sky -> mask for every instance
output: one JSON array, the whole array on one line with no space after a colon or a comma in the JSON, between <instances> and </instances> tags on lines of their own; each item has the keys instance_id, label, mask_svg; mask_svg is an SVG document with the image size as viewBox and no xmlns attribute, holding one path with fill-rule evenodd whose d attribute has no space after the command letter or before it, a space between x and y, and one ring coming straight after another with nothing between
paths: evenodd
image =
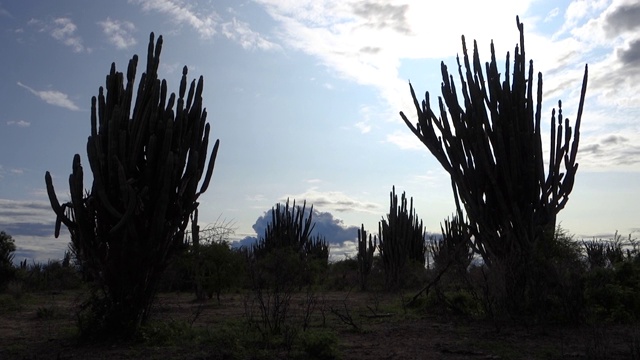
<instances>
[{"instance_id":1,"label":"sky","mask_svg":"<svg viewBox=\"0 0 640 360\"><path fill-rule=\"evenodd\" d=\"M616 232L638 238L640 221L640 3L634 0L596 1L538 0L451 0L438 3L414 0L264 0L242 1L120 0L105 2L32 0L28 2L0 0L0 228L14 237L17 247L15 260L44 261L61 257L69 241L68 233L54 239L54 216L46 197L44 171L50 171L61 202L69 199L68 181L73 155L78 153L87 169L86 143L90 127L90 100L104 83L112 61L121 72L135 53L145 59L150 32L164 37L159 76L167 79L169 90L177 93L183 65L188 66L190 79L205 76L204 103L212 129L211 140L220 139L221 144L210 189L199 198L201 227L226 224L234 228L233 242L259 237L269 219L270 208L289 199L314 206L317 231L331 243L334 258L353 252L356 229L362 225L375 235L378 223L388 212L391 186L413 198L415 210L429 232L439 233L441 223L455 211L449 177L401 120L400 111L417 120L408 86L410 80L421 99L427 90L435 107L441 81L440 61L455 71L463 34L469 43L476 39L482 61L489 61L491 39L503 74L505 54L513 51L519 39L516 16L524 23L527 58L534 60L534 71L543 73L543 141L547 141L552 108L562 99L564 115L574 122L585 63L589 65L589 80L578 155L579 171L567 205L558 216L559 224L578 239L605 238ZM145 68L142 60L138 74Z\"/></svg>"}]
</instances>

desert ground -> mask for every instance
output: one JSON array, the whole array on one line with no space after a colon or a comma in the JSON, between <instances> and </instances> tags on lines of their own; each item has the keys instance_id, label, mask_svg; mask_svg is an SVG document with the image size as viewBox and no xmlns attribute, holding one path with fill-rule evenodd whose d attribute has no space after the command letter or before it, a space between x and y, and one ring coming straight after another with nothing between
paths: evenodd
<instances>
[{"instance_id":1,"label":"desert ground","mask_svg":"<svg viewBox=\"0 0 640 360\"><path fill-rule=\"evenodd\" d=\"M79 343L77 336L77 308L82 300L83 292L77 290L63 292L26 293L15 299L4 296L0 312L0 359L232 359L236 358L261 359L300 358L387 359L632 359L639 349L640 327L628 325L588 325L573 327L545 325L503 325L490 321L481 321L443 313L435 309L411 308L402 305L402 296L397 294L351 291L330 292L313 294L312 299L305 293L295 294L291 300L290 321L297 322L306 313L310 314L305 331L298 326L298 332L316 332L335 335L335 348L330 353L308 348L306 353L282 346L268 349L259 344L252 349L238 343L238 338L251 335L242 329L252 316L248 306L251 293L222 294L219 304L215 299L198 303L191 293L163 293L158 296L152 318L138 341L125 343Z\"/></svg>"}]
</instances>

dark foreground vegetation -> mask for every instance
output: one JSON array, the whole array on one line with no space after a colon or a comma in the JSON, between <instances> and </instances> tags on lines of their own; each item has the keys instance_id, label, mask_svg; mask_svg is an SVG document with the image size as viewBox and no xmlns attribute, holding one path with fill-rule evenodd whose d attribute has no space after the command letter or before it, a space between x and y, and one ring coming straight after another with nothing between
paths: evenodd
<instances>
[{"instance_id":1,"label":"dark foreground vegetation","mask_svg":"<svg viewBox=\"0 0 640 360\"><path fill-rule=\"evenodd\" d=\"M634 239L577 240L557 226L557 216L567 203L575 179L580 125L587 84L586 66L576 120L573 129L560 108L551 115L550 158L544 159L541 134L542 74L538 74L534 99L533 64L525 59L523 25L517 21L521 39L514 52L512 74L508 55L503 82L493 53L483 72L476 44L470 58L463 38L463 67L459 59L460 98L444 63L439 117L431 110L428 92L421 104L411 88L418 119L415 125L401 112L402 119L450 175L457 212L443 223L440 237L428 237L409 197L391 190L389 211L380 222L376 236L361 227L355 257L330 263L327 239L313 233L312 205L278 204L271 210L271 223L252 247L236 249L227 241L234 230L226 223L200 230L197 198L209 187L219 142L208 152L209 125L202 104L203 80L193 81L188 93L185 67L177 99L156 76L163 39L150 38L147 65L134 100L133 87L138 57L131 59L126 78L112 66L105 88L93 102L87 153L94 181L89 192L84 189L80 155L75 156L69 181L71 200L60 204L49 172L44 179L56 220L56 237L64 224L71 234L70 250L62 262L12 264L13 239L2 232L0 278L2 310L1 358L108 358L317 359L414 358L597 359L640 358L640 249Z\"/></svg>"},{"instance_id":2,"label":"dark foreground vegetation","mask_svg":"<svg viewBox=\"0 0 640 360\"><path fill-rule=\"evenodd\" d=\"M471 265L467 271L449 270L436 281L441 272L437 261L424 268L415 267L405 273L405 278L413 280L389 291L381 258L375 255L366 290L362 290L357 258L347 259L323 265L304 266L297 254L281 255L278 260L291 276L279 282L268 275L275 266L270 258L252 270L243 250L231 248L224 241L204 242L202 256L197 262L189 251L179 256L163 276L149 319L130 339L122 340L88 338L83 331L89 315L90 287L83 281L80 269L67 259L41 264L23 262L13 270L0 295L0 359L174 358L197 359L380 359L607 359L640 358L640 258L636 247L624 248L629 239L616 238L579 242L563 234L566 253L558 255L557 267L566 269L567 283L558 284L555 294L547 294L548 303L536 317L526 317L490 310L499 295L491 289L499 288L481 265ZM428 291L413 299L424 284L433 284ZM428 257L445 255L427 253Z\"/></svg>"}]
</instances>

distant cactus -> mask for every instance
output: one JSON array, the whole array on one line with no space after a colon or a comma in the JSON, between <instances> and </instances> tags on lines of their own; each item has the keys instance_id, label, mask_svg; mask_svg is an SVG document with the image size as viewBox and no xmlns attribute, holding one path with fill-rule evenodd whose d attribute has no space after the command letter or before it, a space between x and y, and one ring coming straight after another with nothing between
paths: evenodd
<instances>
[{"instance_id":1,"label":"distant cactus","mask_svg":"<svg viewBox=\"0 0 640 360\"><path fill-rule=\"evenodd\" d=\"M289 198L283 206L279 202L271 211L271 221L268 225L263 236L259 240L253 247L254 254L259 257L276 249L288 247L299 253L304 257L313 254L323 257L325 252L328 259L328 246L322 237L313 237L311 233L315 225L312 221L313 205L307 213L305 201L302 206L296 206L295 199L291 207L289 204Z\"/></svg>"},{"instance_id":2,"label":"distant cactus","mask_svg":"<svg viewBox=\"0 0 640 360\"><path fill-rule=\"evenodd\" d=\"M91 132L87 144L87 154L93 177L93 183L89 192L85 193L80 155L76 154L73 160L73 171L69 178L71 201L60 205L55 192L51 176L47 171L45 178L49 199L57 217L55 235L59 235L61 223L68 227L76 254L84 268L104 295L105 313L101 314L106 336L130 336L147 318L160 276L175 253L183 247L184 235L190 216L198 207L197 199L207 188L211 179L219 144L216 140L206 166L210 126L206 121L206 112L202 103L203 78L192 81L187 94L187 67L183 69L178 98L172 93L167 100L167 85L164 80L160 81L157 73L163 40L161 35L155 43L151 32L148 48L146 73L142 75L134 101L134 81L138 59L137 54L129 61L126 88L122 72L116 72L115 63L106 79L106 97L101 86L98 97L92 97L91 118Z\"/></svg>"},{"instance_id":3,"label":"distant cactus","mask_svg":"<svg viewBox=\"0 0 640 360\"><path fill-rule=\"evenodd\" d=\"M3 231L0 231L0 290L13 278L15 271L14 264L13 266L14 253L16 249L15 241L12 236ZM26 258L25 260L25 266L26 264Z\"/></svg>"},{"instance_id":4,"label":"distant cactus","mask_svg":"<svg viewBox=\"0 0 640 360\"><path fill-rule=\"evenodd\" d=\"M401 281L401 276L407 265L411 263L420 265L424 267L426 250L424 238L425 234L422 221L418 221L418 217L413 208L413 198L411 198L409 208L407 208L408 203L404 191L401 197L401 201L399 204L394 186L390 195L390 210L386 220L384 219L379 222L379 248L385 272L387 287L392 288L399 286Z\"/></svg>"},{"instance_id":5,"label":"distant cactus","mask_svg":"<svg viewBox=\"0 0 640 360\"><path fill-rule=\"evenodd\" d=\"M443 226L441 224L442 239L430 242L429 249L432 255L436 269L442 269L451 266L460 271L465 272L473 259L473 253L471 236L468 227L455 215L451 220L446 219Z\"/></svg>"},{"instance_id":6,"label":"distant cactus","mask_svg":"<svg viewBox=\"0 0 640 360\"><path fill-rule=\"evenodd\" d=\"M367 233L364 228L363 223L360 230L358 228L358 252L357 256L358 266L358 273L359 271L361 289L366 291L368 277L372 268L374 255L377 245L377 238L370 234L367 240Z\"/></svg>"},{"instance_id":7,"label":"distant cactus","mask_svg":"<svg viewBox=\"0 0 640 360\"><path fill-rule=\"evenodd\" d=\"M281 264L274 264L280 271L284 272L281 276L294 277L302 275L304 281L310 281L309 265L315 264L326 267L329 256L329 245L321 235L312 236L311 233L315 225L312 221L313 213L313 206L306 212L306 202L301 206L296 206L295 201L290 207L288 198L284 206L279 203L271 211L271 221L265 230L264 234L252 248L252 258L258 261L276 255L276 259L283 253L297 254L299 259L293 262L300 265L305 269L292 269L280 268Z\"/></svg>"}]
</instances>

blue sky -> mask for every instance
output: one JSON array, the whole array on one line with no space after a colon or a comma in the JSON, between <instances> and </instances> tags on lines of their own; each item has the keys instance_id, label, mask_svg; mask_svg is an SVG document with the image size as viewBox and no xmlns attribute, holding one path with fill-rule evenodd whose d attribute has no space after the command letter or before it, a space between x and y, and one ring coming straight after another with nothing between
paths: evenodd
<instances>
[{"instance_id":1,"label":"blue sky","mask_svg":"<svg viewBox=\"0 0 640 360\"><path fill-rule=\"evenodd\" d=\"M460 34L478 41L482 61L489 61L489 44L492 38L501 58L517 44L516 14L524 22L527 55L544 77L544 128L549 129L551 108L562 98L564 114L574 121L584 64L589 63L590 77L578 159L580 167L568 205L558 216L562 226L579 238L605 237L617 230L624 235L640 231L640 65L640 5L635 1L475 1L451 0L432 5L422 1L278 0L229 1L136 0L104 2L68 1L0 1L0 229L11 233L19 249L15 259L29 258L39 261L60 257L70 239L53 237L54 217L46 198L44 172L51 171L60 199L68 199L68 179L73 155L78 152L86 164L86 141L89 134L90 99L104 83L112 61L121 72L133 54L145 55L150 31L165 37L159 76L167 79L170 91L177 91L182 67L188 65L190 78L205 76L204 100L214 138L222 142L209 192L200 198L200 223L231 222L237 228L235 238L254 236L263 228L265 211L288 198L313 204L318 213L319 228L332 244L334 256L352 250L355 226L377 231L377 223L388 211L391 187L414 198L415 209L429 231L438 232L440 223L455 210L448 176L403 123L397 112L415 114L408 88L409 79L420 95L429 90L433 102L439 94L441 60L455 70L455 56L461 51Z\"/></svg>"}]
</instances>

